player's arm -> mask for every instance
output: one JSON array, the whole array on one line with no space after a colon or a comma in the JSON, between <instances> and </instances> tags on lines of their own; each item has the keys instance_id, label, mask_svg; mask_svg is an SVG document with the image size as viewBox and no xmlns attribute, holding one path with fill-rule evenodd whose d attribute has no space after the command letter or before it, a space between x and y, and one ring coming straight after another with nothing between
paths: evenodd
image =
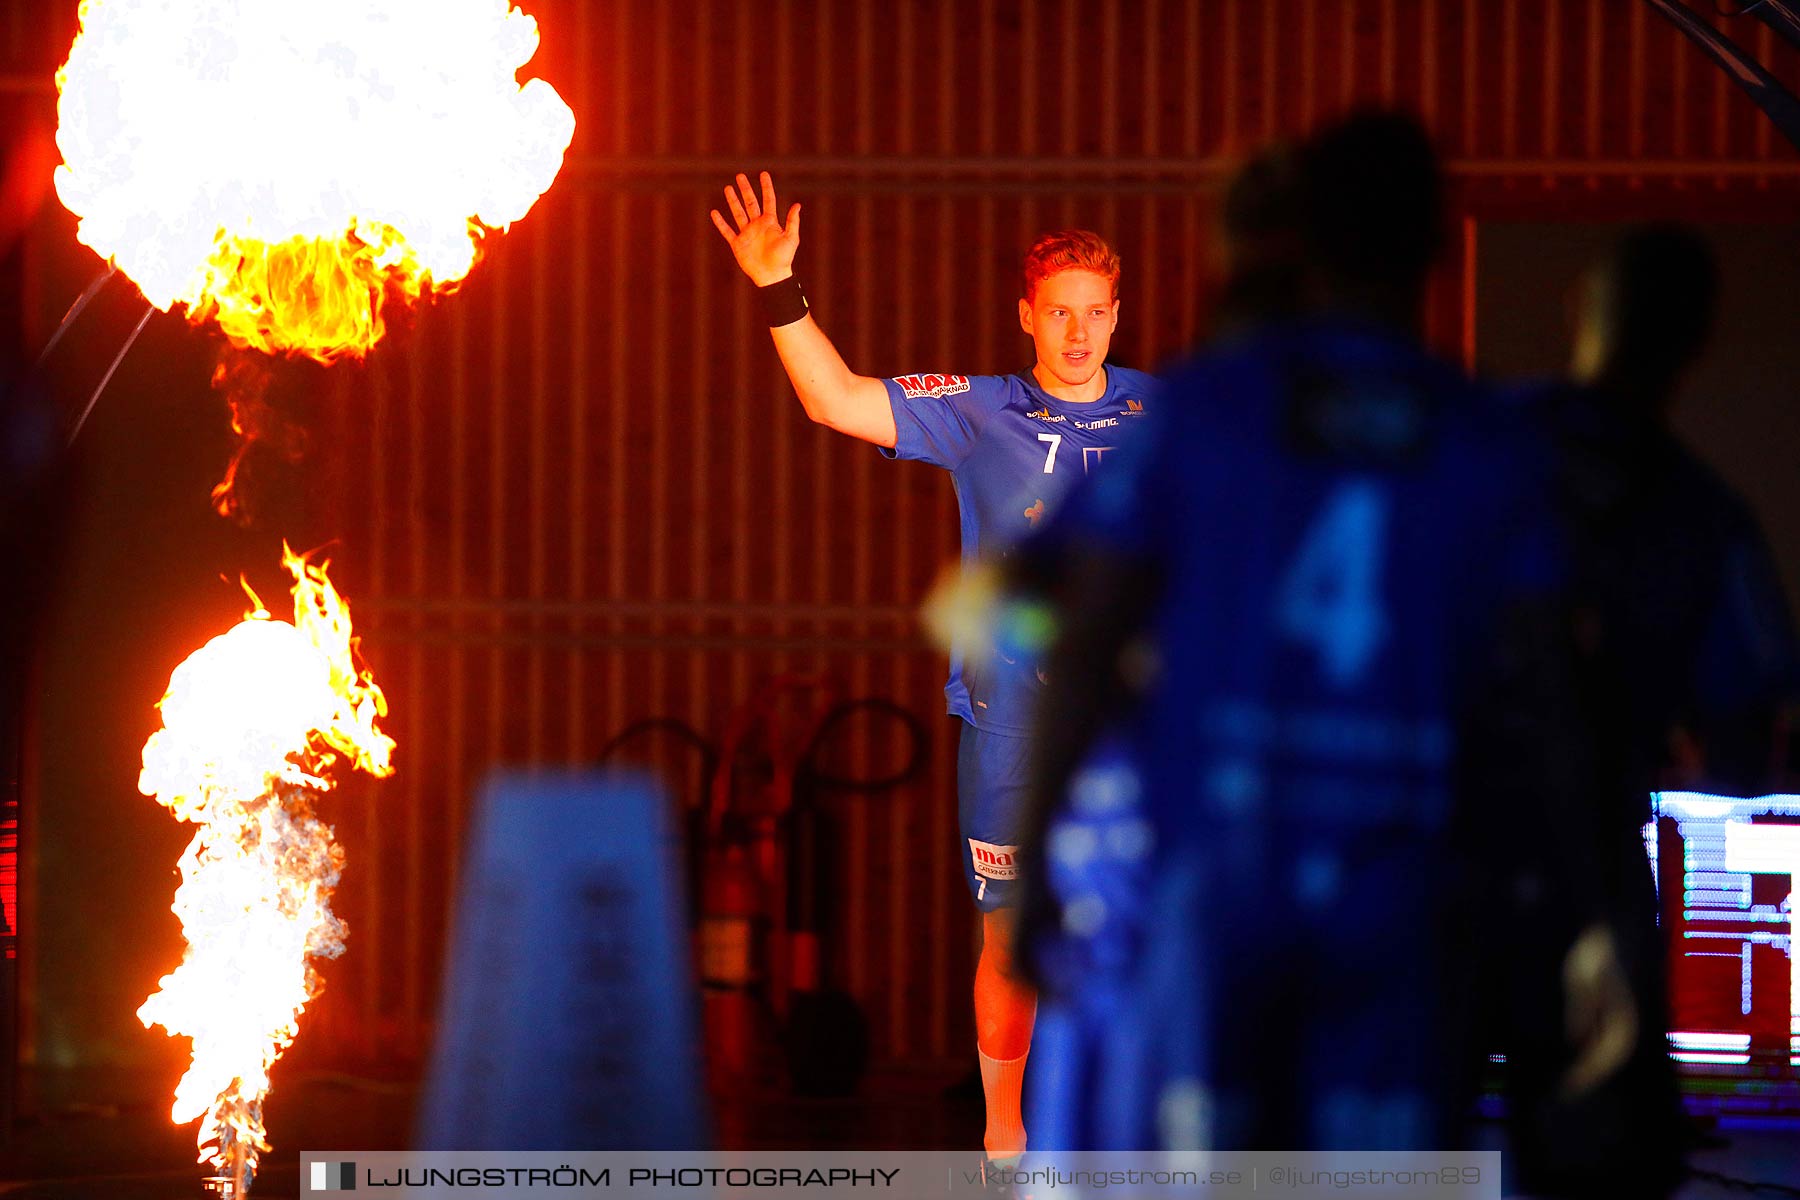
<instances>
[{"instance_id":1,"label":"player's arm","mask_svg":"<svg viewBox=\"0 0 1800 1200\"><path fill-rule=\"evenodd\" d=\"M802 306L799 318L770 328L776 350L810 420L885 448L894 448L898 434L884 381L853 372L810 314ZM712 222L728 243L740 267L759 289L773 288L793 278L792 263L799 244L800 204L790 206L785 226L776 218L777 206L771 176L765 171L760 174L760 200L743 173L723 192L737 232L718 210L711 211Z\"/></svg>"}]
</instances>

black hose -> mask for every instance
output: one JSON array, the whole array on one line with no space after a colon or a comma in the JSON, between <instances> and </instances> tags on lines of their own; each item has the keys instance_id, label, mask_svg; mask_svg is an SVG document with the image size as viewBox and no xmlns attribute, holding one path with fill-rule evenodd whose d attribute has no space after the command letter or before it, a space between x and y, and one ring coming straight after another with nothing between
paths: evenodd
<instances>
[{"instance_id":1,"label":"black hose","mask_svg":"<svg viewBox=\"0 0 1800 1200\"><path fill-rule=\"evenodd\" d=\"M797 773L809 782L820 788L860 794L870 794L893 789L911 781L922 773L928 756L929 736L924 726L913 713L893 701L878 697L864 697L843 702L829 709L820 720L813 737L799 759ZM899 721L910 736L910 749L904 765L895 773L872 779L860 779L834 775L819 769L815 764L819 752L835 729L850 717L865 711L885 714Z\"/></svg>"},{"instance_id":2,"label":"black hose","mask_svg":"<svg viewBox=\"0 0 1800 1200\"><path fill-rule=\"evenodd\" d=\"M707 798L719 756L715 745L691 725L676 717L653 717L639 720L627 725L603 744L594 757L595 766L604 766L611 762L623 747L637 738L658 733L667 733L700 755L703 773L696 803L683 805L681 840L683 848L685 883L685 908L690 928L700 917L704 854L707 848L704 816Z\"/></svg>"},{"instance_id":3,"label":"black hose","mask_svg":"<svg viewBox=\"0 0 1800 1200\"><path fill-rule=\"evenodd\" d=\"M718 767L719 753L714 744L690 724L676 717L663 716L641 719L626 726L607 741L595 755L596 765L608 764L626 744L640 737L656 733L666 733L700 754L702 770L702 806L705 792Z\"/></svg>"}]
</instances>

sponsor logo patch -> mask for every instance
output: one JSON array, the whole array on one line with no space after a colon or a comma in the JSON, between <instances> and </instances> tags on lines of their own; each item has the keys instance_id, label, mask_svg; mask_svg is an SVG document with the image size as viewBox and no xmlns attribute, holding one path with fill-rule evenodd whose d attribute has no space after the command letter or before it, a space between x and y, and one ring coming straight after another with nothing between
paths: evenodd
<instances>
[{"instance_id":1,"label":"sponsor logo patch","mask_svg":"<svg viewBox=\"0 0 1800 1200\"><path fill-rule=\"evenodd\" d=\"M921 374L895 377L893 381L900 385L907 398L937 398L970 390L969 378L961 375Z\"/></svg>"},{"instance_id":2,"label":"sponsor logo patch","mask_svg":"<svg viewBox=\"0 0 1800 1200\"><path fill-rule=\"evenodd\" d=\"M975 870L978 876L995 880L1011 880L1019 877L1017 860L1019 847L1015 845L996 845L969 837L968 841Z\"/></svg>"},{"instance_id":3,"label":"sponsor logo patch","mask_svg":"<svg viewBox=\"0 0 1800 1200\"><path fill-rule=\"evenodd\" d=\"M1051 414L1047 408L1029 411L1026 415L1030 418L1048 423L1063 423L1068 419L1060 414Z\"/></svg>"},{"instance_id":4,"label":"sponsor logo patch","mask_svg":"<svg viewBox=\"0 0 1800 1200\"><path fill-rule=\"evenodd\" d=\"M1127 399L1125 413L1127 415L1142 415L1144 411L1143 406L1139 401L1135 400Z\"/></svg>"}]
</instances>

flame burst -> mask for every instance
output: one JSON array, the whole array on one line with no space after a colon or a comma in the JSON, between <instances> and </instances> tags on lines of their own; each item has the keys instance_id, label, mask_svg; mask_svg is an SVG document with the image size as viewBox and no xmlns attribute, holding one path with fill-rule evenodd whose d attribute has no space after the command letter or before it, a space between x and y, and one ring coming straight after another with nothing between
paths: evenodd
<instances>
[{"instance_id":1,"label":"flame burst","mask_svg":"<svg viewBox=\"0 0 1800 1200\"><path fill-rule=\"evenodd\" d=\"M173 904L189 943L182 962L137 1011L141 1021L193 1039L192 1062L176 1089L171 1119L182 1124L204 1117L198 1136L199 1158L227 1171L253 1168L257 1152L267 1150L260 1113L272 1065L296 1035L298 1017L321 984L310 960L341 954L345 928L327 904L343 865L343 852L313 809L314 798L333 787L329 771L339 758L377 777L390 774L394 741L375 726L386 710L381 690L358 663L348 610L324 572L284 546L283 566L293 575L294 623L275 621L261 606L177 666L160 705L164 725L144 746L140 790L199 828L179 863L182 880Z\"/></svg>"},{"instance_id":2,"label":"flame burst","mask_svg":"<svg viewBox=\"0 0 1800 1200\"><path fill-rule=\"evenodd\" d=\"M158 309L181 303L194 322L213 321L240 347L332 359L363 355L383 335L383 298L448 289L470 272L481 236L523 217L556 177L573 133L574 115L548 82L515 78L538 49L537 22L499 0L81 0L80 31L60 72L57 195L79 219L78 239L123 269Z\"/></svg>"}]
</instances>

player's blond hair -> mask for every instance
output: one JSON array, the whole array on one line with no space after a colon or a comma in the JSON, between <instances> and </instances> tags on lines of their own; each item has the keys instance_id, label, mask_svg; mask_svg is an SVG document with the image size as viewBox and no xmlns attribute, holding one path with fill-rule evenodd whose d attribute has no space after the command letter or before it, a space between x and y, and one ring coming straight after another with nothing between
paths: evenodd
<instances>
[{"instance_id":1,"label":"player's blond hair","mask_svg":"<svg viewBox=\"0 0 1800 1200\"><path fill-rule=\"evenodd\" d=\"M1026 254L1023 265L1024 296L1029 301L1035 298L1036 287L1045 279L1065 270L1086 270L1104 276L1109 282L1114 300L1118 297L1121 266L1119 255L1108 242L1097 233L1078 229L1052 232L1039 237Z\"/></svg>"}]
</instances>

